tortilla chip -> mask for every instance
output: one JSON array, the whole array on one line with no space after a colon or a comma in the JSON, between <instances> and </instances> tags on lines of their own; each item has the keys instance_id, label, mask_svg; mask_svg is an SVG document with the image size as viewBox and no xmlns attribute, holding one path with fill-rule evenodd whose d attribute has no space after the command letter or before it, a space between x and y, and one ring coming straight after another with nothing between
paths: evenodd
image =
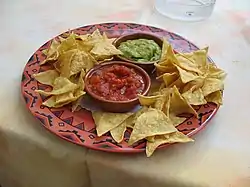
<instances>
[{"instance_id":1,"label":"tortilla chip","mask_svg":"<svg viewBox=\"0 0 250 187\"><path fill-rule=\"evenodd\" d=\"M147 111L139 116L136 121L128 143L130 145L131 145L140 140L150 136L165 134L177 131L177 130L173 125L171 121L162 111L155 109L152 108Z\"/></svg>"},{"instance_id":2,"label":"tortilla chip","mask_svg":"<svg viewBox=\"0 0 250 187\"><path fill-rule=\"evenodd\" d=\"M224 85L222 81L214 78L206 78L204 82L204 85L202 87L202 91L204 96L206 96L212 93L220 90L224 90Z\"/></svg>"},{"instance_id":3,"label":"tortilla chip","mask_svg":"<svg viewBox=\"0 0 250 187\"><path fill-rule=\"evenodd\" d=\"M179 70L179 73L181 80L183 83L187 83L198 78L199 78L198 74L194 72L187 71L177 66L176 65L178 72Z\"/></svg>"},{"instance_id":4,"label":"tortilla chip","mask_svg":"<svg viewBox=\"0 0 250 187\"><path fill-rule=\"evenodd\" d=\"M169 94L171 94L172 88L164 88L160 90L158 94L159 94L158 97L154 103L152 107L159 110L163 110L165 106L165 105L169 98Z\"/></svg>"},{"instance_id":5,"label":"tortilla chip","mask_svg":"<svg viewBox=\"0 0 250 187\"><path fill-rule=\"evenodd\" d=\"M133 129L135 122L139 116L148 110L148 107L144 106L141 108L136 112L125 120L124 122L126 125L126 127L131 128Z\"/></svg>"},{"instance_id":6,"label":"tortilla chip","mask_svg":"<svg viewBox=\"0 0 250 187\"><path fill-rule=\"evenodd\" d=\"M204 86L205 77L201 77L201 76L197 78L192 81L189 82L183 86L182 93L186 92L190 90L196 90L200 88L202 88L203 84Z\"/></svg>"},{"instance_id":7,"label":"tortilla chip","mask_svg":"<svg viewBox=\"0 0 250 187\"><path fill-rule=\"evenodd\" d=\"M174 86L180 90L184 87L185 84L183 83L180 77L170 85L167 87L170 88L174 87Z\"/></svg>"},{"instance_id":8,"label":"tortilla chip","mask_svg":"<svg viewBox=\"0 0 250 187\"><path fill-rule=\"evenodd\" d=\"M214 92L206 96L205 98L207 102L211 102L217 104L219 106L223 104L222 97L222 92L221 91L218 91Z\"/></svg>"},{"instance_id":9,"label":"tortilla chip","mask_svg":"<svg viewBox=\"0 0 250 187\"><path fill-rule=\"evenodd\" d=\"M70 50L77 49L77 47L76 38L74 33L72 33L66 38L65 38L58 47L58 50L59 54L62 54Z\"/></svg>"},{"instance_id":10,"label":"tortilla chip","mask_svg":"<svg viewBox=\"0 0 250 187\"><path fill-rule=\"evenodd\" d=\"M165 73L159 77L156 78L159 78L157 79L162 78L164 82L167 87L177 80L179 76L180 75L176 72L172 72L174 73Z\"/></svg>"},{"instance_id":11,"label":"tortilla chip","mask_svg":"<svg viewBox=\"0 0 250 187\"><path fill-rule=\"evenodd\" d=\"M162 66L170 66L176 63L177 63L177 59L176 58L173 50L171 45L170 45L166 39L163 39L162 55L161 56L160 60L158 64Z\"/></svg>"},{"instance_id":12,"label":"tortilla chip","mask_svg":"<svg viewBox=\"0 0 250 187\"><path fill-rule=\"evenodd\" d=\"M146 137L146 140L150 142L154 142L155 140L155 136L149 136L151 137Z\"/></svg>"},{"instance_id":13,"label":"tortilla chip","mask_svg":"<svg viewBox=\"0 0 250 187\"><path fill-rule=\"evenodd\" d=\"M166 65L162 65L155 63L154 66L156 67L157 71L157 75L159 76L165 73L169 73L174 72L176 71L176 67L173 65L172 64L168 65L164 66Z\"/></svg>"},{"instance_id":14,"label":"tortilla chip","mask_svg":"<svg viewBox=\"0 0 250 187\"><path fill-rule=\"evenodd\" d=\"M77 82L78 88L75 90L74 95L76 98L77 96L77 100L72 103L72 112L77 111L81 108L81 106L82 96L86 94L86 92L84 92L85 85L84 81L84 77L86 73L84 69L82 69L80 75L78 79L78 84Z\"/></svg>"},{"instance_id":15,"label":"tortilla chip","mask_svg":"<svg viewBox=\"0 0 250 187\"><path fill-rule=\"evenodd\" d=\"M65 93L60 95L56 95L51 97L42 104L49 107L51 107L58 108L68 104L74 101L75 101L86 92L82 91L77 94L79 95L75 95L71 92Z\"/></svg>"},{"instance_id":16,"label":"tortilla chip","mask_svg":"<svg viewBox=\"0 0 250 187\"><path fill-rule=\"evenodd\" d=\"M52 91L51 92L47 92L42 90L37 90L35 91L42 95L47 96L54 95L58 95L66 93L72 91L74 91L78 86L67 79L68 78L62 77L57 77L54 82L54 86Z\"/></svg>"},{"instance_id":17,"label":"tortilla chip","mask_svg":"<svg viewBox=\"0 0 250 187\"><path fill-rule=\"evenodd\" d=\"M159 95L161 96L157 98L153 106L153 108L160 110L163 110L165 104L167 100L167 97L164 95Z\"/></svg>"},{"instance_id":18,"label":"tortilla chip","mask_svg":"<svg viewBox=\"0 0 250 187\"><path fill-rule=\"evenodd\" d=\"M71 59L70 67L70 71L69 76L71 76L79 73L83 69L85 69L87 73L91 68L93 68L96 62L96 61L91 55L86 52L77 50L74 54Z\"/></svg>"},{"instance_id":19,"label":"tortilla chip","mask_svg":"<svg viewBox=\"0 0 250 187\"><path fill-rule=\"evenodd\" d=\"M92 114L94 121L95 121L97 134L99 137L120 125L120 124L130 116L134 113L111 113L107 112L93 111Z\"/></svg>"},{"instance_id":20,"label":"tortilla chip","mask_svg":"<svg viewBox=\"0 0 250 187\"><path fill-rule=\"evenodd\" d=\"M172 133L164 135L158 135L154 137L154 142L152 142L148 141L146 147L146 153L147 157L150 157L156 149L158 147L163 144L170 143L181 143L192 142L193 140L187 136L182 133L178 131Z\"/></svg>"},{"instance_id":21,"label":"tortilla chip","mask_svg":"<svg viewBox=\"0 0 250 187\"><path fill-rule=\"evenodd\" d=\"M123 121L120 125L111 130L110 131L112 138L118 143L122 142L123 138L124 138L124 134L126 130L126 123L124 122Z\"/></svg>"},{"instance_id":22,"label":"tortilla chip","mask_svg":"<svg viewBox=\"0 0 250 187\"><path fill-rule=\"evenodd\" d=\"M182 95L190 105L203 105L207 103L207 102L204 97L203 94L202 90L199 87L199 89L192 91L191 89L188 91L182 94Z\"/></svg>"},{"instance_id":23,"label":"tortilla chip","mask_svg":"<svg viewBox=\"0 0 250 187\"><path fill-rule=\"evenodd\" d=\"M45 60L40 63L40 65L42 65L48 62L57 60L57 59L59 55L58 51L58 47L60 44L59 42L54 39L53 39L51 44L49 48L45 51L43 51L46 56L47 56Z\"/></svg>"},{"instance_id":24,"label":"tortilla chip","mask_svg":"<svg viewBox=\"0 0 250 187\"><path fill-rule=\"evenodd\" d=\"M120 50L116 49L116 47L109 42L110 41L104 40L104 41L96 43L93 48L90 52L95 58L97 60L104 60L104 59L112 57L114 55L118 55L123 53Z\"/></svg>"},{"instance_id":25,"label":"tortilla chip","mask_svg":"<svg viewBox=\"0 0 250 187\"><path fill-rule=\"evenodd\" d=\"M70 92L59 95L56 96L56 98L55 105L59 105L62 106L75 101L80 97L86 93L82 90L78 92L77 93L77 94Z\"/></svg>"},{"instance_id":26,"label":"tortilla chip","mask_svg":"<svg viewBox=\"0 0 250 187\"><path fill-rule=\"evenodd\" d=\"M71 63L74 56L77 52L79 50L75 49L71 49L73 50L68 50L68 51L62 54L61 55L58 60L60 63L60 67L59 65L61 76L68 78L70 77L71 67Z\"/></svg>"},{"instance_id":27,"label":"tortilla chip","mask_svg":"<svg viewBox=\"0 0 250 187\"><path fill-rule=\"evenodd\" d=\"M148 96L138 95L139 101L142 106L150 106L154 104L157 100L158 98L162 97L162 95Z\"/></svg>"},{"instance_id":28,"label":"tortilla chip","mask_svg":"<svg viewBox=\"0 0 250 187\"><path fill-rule=\"evenodd\" d=\"M175 127L179 125L185 121L187 119L185 118L176 116L174 113L171 113L170 108L171 99L171 95L169 95L167 99L167 101L162 110L165 114L172 122Z\"/></svg>"},{"instance_id":29,"label":"tortilla chip","mask_svg":"<svg viewBox=\"0 0 250 187\"><path fill-rule=\"evenodd\" d=\"M172 94L170 98L170 113L174 114L176 116L180 114L187 113L194 114L197 118L198 114L197 113L192 107L181 95L177 88L174 85Z\"/></svg>"},{"instance_id":30,"label":"tortilla chip","mask_svg":"<svg viewBox=\"0 0 250 187\"><path fill-rule=\"evenodd\" d=\"M197 64L196 64L189 58L188 58L180 53L179 54L176 58L178 59L175 62L176 65L183 69L187 71L196 72L194 73L202 74L202 73L199 69Z\"/></svg>"},{"instance_id":31,"label":"tortilla chip","mask_svg":"<svg viewBox=\"0 0 250 187\"><path fill-rule=\"evenodd\" d=\"M208 47L207 47L203 49L200 49L191 53L187 53L182 55L189 59L191 59L196 65L197 63L198 68L202 73L202 74L206 72L207 68L207 59Z\"/></svg>"},{"instance_id":32,"label":"tortilla chip","mask_svg":"<svg viewBox=\"0 0 250 187\"><path fill-rule=\"evenodd\" d=\"M60 103L56 104L56 97L58 96L51 96L51 97L41 104L50 108L52 107L55 108L59 108L70 103L72 101L63 102L65 103Z\"/></svg>"},{"instance_id":33,"label":"tortilla chip","mask_svg":"<svg viewBox=\"0 0 250 187\"><path fill-rule=\"evenodd\" d=\"M59 77L59 73L55 70L46 70L48 71L41 72L37 74L33 74L33 76L36 80L42 84L53 86L53 84L56 78Z\"/></svg>"},{"instance_id":34,"label":"tortilla chip","mask_svg":"<svg viewBox=\"0 0 250 187\"><path fill-rule=\"evenodd\" d=\"M226 73L226 72L220 69L213 64L211 63L209 63L208 66L208 70L207 74L209 75L206 75L210 78L215 78L219 80L224 81L224 78L225 80L227 74Z\"/></svg>"}]
</instances>

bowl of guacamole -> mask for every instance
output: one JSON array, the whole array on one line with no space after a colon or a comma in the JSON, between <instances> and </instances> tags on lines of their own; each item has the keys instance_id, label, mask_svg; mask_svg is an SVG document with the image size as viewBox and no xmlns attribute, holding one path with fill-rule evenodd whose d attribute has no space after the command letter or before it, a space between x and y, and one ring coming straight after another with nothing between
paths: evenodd
<instances>
[{"instance_id":1,"label":"bowl of guacamole","mask_svg":"<svg viewBox=\"0 0 250 187\"><path fill-rule=\"evenodd\" d=\"M162 46L162 39L154 35L153 35L146 33L136 33L132 34L126 35L120 37L114 41L114 45L123 53L122 55L118 55L117 58L123 61L126 61L140 66L144 69L149 73L151 73L154 69L154 63L158 63L161 56Z\"/></svg>"}]
</instances>

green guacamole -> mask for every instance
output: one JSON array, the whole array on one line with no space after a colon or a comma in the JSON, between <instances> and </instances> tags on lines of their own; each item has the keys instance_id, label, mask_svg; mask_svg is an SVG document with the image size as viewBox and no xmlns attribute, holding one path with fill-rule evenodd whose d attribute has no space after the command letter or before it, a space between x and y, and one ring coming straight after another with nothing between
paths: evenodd
<instances>
[{"instance_id":1,"label":"green guacamole","mask_svg":"<svg viewBox=\"0 0 250 187\"><path fill-rule=\"evenodd\" d=\"M148 62L152 61L159 60L161 55L161 49L159 45L153 40L143 39L138 39L134 40L128 40L124 42L122 42L118 48L123 54L123 56L131 60L134 60L138 62Z\"/></svg>"}]
</instances>

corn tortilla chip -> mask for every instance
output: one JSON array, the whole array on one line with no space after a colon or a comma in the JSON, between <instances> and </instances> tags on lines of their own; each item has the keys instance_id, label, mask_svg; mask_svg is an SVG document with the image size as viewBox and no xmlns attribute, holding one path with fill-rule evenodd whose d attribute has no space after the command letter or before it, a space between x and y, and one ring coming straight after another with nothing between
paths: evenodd
<instances>
[{"instance_id":1,"label":"corn tortilla chip","mask_svg":"<svg viewBox=\"0 0 250 187\"><path fill-rule=\"evenodd\" d=\"M194 114L197 118L198 114L197 113L187 101L181 95L177 88L174 85L172 94L170 98L170 113L174 114L176 116L183 113L187 113Z\"/></svg>"},{"instance_id":2,"label":"corn tortilla chip","mask_svg":"<svg viewBox=\"0 0 250 187\"><path fill-rule=\"evenodd\" d=\"M218 91L214 92L206 96L205 98L207 102L211 102L217 104L218 106L223 104L222 99L222 92L221 91Z\"/></svg>"},{"instance_id":3,"label":"corn tortilla chip","mask_svg":"<svg viewBox=\"0 0 250 187\"><path fill-rule=\"evenodd\" d=\"M170 107L171 99L170 101L171 97L170 94L167 99L167 101L163 109L162 110L166 115L172 122L175 127L179 125L185 121L187 119L185 118L176 116L175 114L171 113L170 112Z\"/></svg>"},{"instance_id":4,"label":"corn tortilla chip","mask_svg":"<svg viewBox=\"0 0 250 187\"><path fill-rule=\"evenodd\" d=\"M33 74L33 77L39 82L43 84L53 86L53 84L56 78L59 77L59 73L55 70L46 70L48 71L41 72L37 74Z\"/></svg>"},{"instance_id":5,"label":"corn tortilla chip","mask_svg":"<svg viewBox=\"0 0 250 187\"><path fill-rule=\"evenodd\" d=\"M75 49L71 49L73 50L70 50L64 53L60 56L58 60L60 63L60 70L61 76L68 78L70 77L70 73L71 63L74 56L77 52L79 50Z\"/></svg>"},{"instance_id":6,"label":"corn tortilla chip","mask_svg":"<svg viewBox=\"0 0 250 187\"><path fill-rule=\"evenodd\" d=\"M142 106L150 106L154 104L157 100L158 98L162 97L162 95L148 96L138 95L139 101Z\"/></svg>"},{"instance_id":7,"label":"corn tortilla chip","mask_svg":"<svg viewBox=\"0 0 250 187\"><path fill-rule=\"evenodd\" d=\"M83 51L81 51L77 50L72 57L70 65L70 71L69 76L71 76L79 73L83 69L87 70L86 71L90 70L94 66L96 62L94 58L89 54Z\"/></svg>"},{"instance_id":8,"label":"corn tortilla chip","mask_svg":"<svg viewBox=\"0 0 250 187\"><path fill-rule=\"evenodd\" d=\"M134 113L113 113L107 112L93 111L92 114L94 120L96 125L97 135L100 136L101 136L106 133L118 126L126 119Z\"/></svg>"},{"instance_id":9,"label":"corn tortilla chip","mask_svg":"<svg viewBox=\"0 0 250 187\"><path fill-rule=\"evenodd\" d=\"M54 84L53 90L51 92L47 92L42 90L37 90L35 91L42 95L47 96L54 95L58 95L66 93L72 91L74 91L78 86L67 79L68 78L63 77L59 77L55 79Z\"/></svg>"},{"instance_id":10,"label":"corn tortilla chip","mask_svg":"<svg viewBox=\"0 0 250 187\"><path fill-rule=\"evenodd\" d=\"M110 133L113 139L118 143L122 142L123 138L124 138L124 134L126 130L126 123L124 122L123 121L120 125L111 130L110 129Z\"/></svg>"},{"instance_id":11,"label":"corn tortilla chip","mask_svg":"<svg viewBox=\"0 0 250 187\"><path fill-rule=\"evenodd\" d=\"M140 140L150 136L159 135L174 132L178 130L173 126L173 125L171 121L162 111L155 109L152 108L147 111L139 116L136 121L132 132L129 140L128 144L131 145Z\"/></svg>"},{"instance_id":12,"label":"corn tortilla chip","mask_svg":"<svg viewBox=\"0 0 250 187\"><path fill-rule=\"evenodd\" d=\"M197 78L192 81L189 82L183 86L182 93L183 93L190 90L195 90L201 88L202 88L202 87L204 84L205 78L200 76L200 77Z\"/></svg>"},{"instance_id":13,"label":"corn tortilla chip","mask_svg":"<svg viewBox=\"0 0 250 187\"><path fill-rule=\"evenodd\" d=\"M182 94L182 95L190 105L203 105L207 103L207 102L204 97L203 94L202 90L199 87L199 89L192 91L191 89L188 91Z\"/></svg>"},{"instance_id":14,"label":"corn tortilla chip","mask_svg":"<svg viewBox=\"0 0 250 187\"><path fill-rule=\"evenodd\" d=\"M199 76L197 73L184 70L181 68L177 66L176 65L178 72L179 70L179 73L181 80L184 84L196 79L200 77Z\"/></svg>"},{"instance_id":15,"label":"corn tortilla chip","mask_svg":"<svg viewBox=\"0 0 250 187\"><path fill-rule=\"evenodd\" d=\"M58 56L59 56L58 47L60 44L59 42L54 39L53 39L51 44L49 48L45 51L44 52L45 55L47 56L45 60L40 63L40 65L46 64L46 63L50 61L54 61L57 60Z\"/></svg>"},{"instance_id":16,"label":"corn tortilla chip","mask_svg":"<svg viewBox=\"0 0 250 187\"><path fill-rule=\"evenodd\" d=\"M58 50L59 54L62 54L70 50L77 49L77 47L76 38L74 33L72 33L68 36L70 37L65 38L58 47Z\"/></svg>"},{"instance_id":17,"label":"corn tortilla chip","mask_svg":"<svg viewBox=\"0 0 250 187\"><path fill-rule=\"evenodd\" d=\"M194 73L202 74L202 73L199 69L197 64L196 64L190 59L185 56L183 56L180 52L178 56L177 55L176 65L183 69L187 71L196 72Z\"/></svg>"},{"instance_id":18,"label":"corn tortilla chip","mask_svg":"<svg viewBox=\"0 0 250 187\"><path fill-rule=\"evenodd\" d=\"M70 100L66 102L62 103L60 103L56 104L56 97L58 96L52 96L44 102L43 101L42 105L52 108L51 107L55 108L59 108L70 103L71 101Z\"/></svg>"},{"instance_id":19,"label":"corn tortilla chip","mask_svg":"<svg viewBox=\"0 0 250 187\"><path fill-rule=\"evenodd\" d=\"M126 125L126 127L131 128L133 129L135 122L139 116L148 110L148 107L144 106L141 108L132 115L127 118L124 122Z\"/></svg>"},{"instance_id":20,"label":"corn tortilla chip","mask_svg":"<svg viewBox=\"0 0 250 187\"><path fill-rule=\"evenodd\" d=\"M211 78L215 78L220 80L223 81L224 81L224 78L225 80L227 74L226 73L226 72L220 69L213 64L211 63L209 63L208 66L208 70L207 74L208 74L207 76Z\"/></svg>"},{"instance_id":21,"label":"corn tortilla chip","mask_svg":"<svg viewBox=\"0 0 250 187\"><path fill-rule=\"evenodd\" d=\"M172 72L174 73L165 73L162 75L156 78L159 78L157 79L162 78L164 82L167 87L177 80L179 76L180 75L176 72Z\"/></svg>"},{"instance_id":22,"label":"corn tortilla chip","mask_svg":"<svg viewBox=\"0 0 250 187\"><path fill-rule=\"evenodd\" d=\"M217 91L222 90L224 89L224 85L222 81L214 78L206 78L204 82L204 85L202 87L202 91L204 96L206 96L212 93Z\"/></svg>"},{"instance_id":23,"label":"corn tortilla chip","mask_svg":"<svg viewBox=\"0 0 250 187\"><path fill-rule=\"evenodd\" d=\"M164 135L158 135L154 137L154 141L152 142L148 141L146 147L146 153L147 157L150 157L152 155L156 148L163 144L170 143L181 143L192 142L193 140L187 136L182 133L178 131Z\"/></svg>"}]
</instances>

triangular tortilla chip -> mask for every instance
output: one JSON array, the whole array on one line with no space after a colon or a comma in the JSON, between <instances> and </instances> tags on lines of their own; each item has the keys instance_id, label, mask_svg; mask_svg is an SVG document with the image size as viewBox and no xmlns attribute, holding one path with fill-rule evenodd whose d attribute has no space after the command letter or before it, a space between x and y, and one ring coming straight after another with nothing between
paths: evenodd
<instances>
[{"instance_id":1,"label":"triangular tortilla chip","mask_svg":"<svg viewBox=\"0 0 250 187\"><path fill-rule=\"evenodd\" d=\"M182 81L184 84L189 82L200 77L199 76L197 73L193 72L187 71L177 66L176 67L179 72L180 77Z\"/></svg>"},{"instance_id":2,"label":"triangular tortilla chip","mask_svg":"<svg viewBox=\"0 0 250 187\"><path fill-rule=\"evenodd\" d=\"M71 81L64 77L59 77L55 79L54 84L53 90L51 92L47 92L42 90L37 90L35 91L42 95L47 96L54 95L58 95L63 94L68 92L73 91L79 86L75 84L71 82Z\"/></svg>"},{"instance_id":3,"label":"triangular tortilla chip","mask_svg":"<svg viewBox=\"0 0 250 187\"><path fill-rule=\"evenodd\" d=\"M58 47L58 51L60 55L70 50L77 49L76 36L74 33L72 33L66 38L65 38Z\"/></svg>"},{"instance_id":4,"label":"triangular tortilla chip","mask_svg":"<svg viewBox=\"0 0 250 187\"><path fill-rule=\"evenodd\" d=\"M202 87L202 91L204 96L206 96L212 93L220 90L224 90L224 83L220 80L213 78L206 78Z\"/></svg>"},{"instance_id":5,"label":"triangular tortilla chip","mask_svg":"<svg viewBox=\"0 0 250 187\"><path fill-rule=\"evenodd\" d=\"M46 70L48 71L41 72L37 74L33 74L33 76L36 80L42 84L53 86L53 84L56 78L59 77L59 73L55 70Z\"/></svg>"},{"instance_id":6,"label":"triangular tortilla chip","mask_svg":"<svg viewBox=\"0 0 250 187\"><path fill-rule=\"evenodd\" d=\"M162 78L166 86L167 87L177 80L179 76L179 73L178 72L174 72L172 73L165 73L162 75L158 77L157 78L157 79Z\"/></svg>"},{"instance_id":7,"label":"triangular tortilla chip","mask_svg":"<svg viewBox=\"0 0 250 187\"><path fill-rule=\"evenodd\" d=\"M208 70L207 74L207 77L211 78L215 78L219 80L224 81L224 78L225 80L227 74L226 73L226 72L220 69L213 64L211 63L208 64L208 68L207 72Z\"/></svg>"},{"instance_id":8,"label":"triangular tortilla chip","mask_svg":"<svg viewBox=\"0 0 250 187\"><path fill-rule=\"evenodd\" d=\"M148 110L148 107L144 106L141 108L132 115L126 119L123 123L127 124L126 125L126 127L131 128L135 127L134 126L135 122L139 116Z\"/></svg>"},{"instance_id":9,"label":"triangular tortilla chip","mask_svg":"<svg viewBox=\"0 0 250 187\"><path fill-rule=\"evenodd\" d=\"M197 78L192 81L189 82L183 86L182 93L183 93L190 90L195 90L201 88L202 88L203 84L204 86L205 77L204 77L201 76Z\"/></svg>"},{"instance_id":10,"label":"triangular tortilla chip","mask_svg":"<svg viewBox=\"0 0 250 187\"><path fill-rule=\"evenodd\" d=\"M147 141L146 149L146 153L147 157L150 157L156 149L158 147L163 144L170 143L181 143L192 142L193 140L187 136L182 133L178 131L172 133L164 135L159 135L154 137L154 141L153 142Z\"/></svg>"},{"instance_id":11,"label":"triangular tortilla chip","mask_svg":"<svg viewBox=\"0 0 250 187\"><path fill-rule=\"evenodd\" d=\"M197 118L198 114L197 113L192 107L181 95L177 88L174 85L172 94L170 98L170 113L172 113L176 116L183 113L189 113L194 114Z\"/></svg>"},{"instance_id":12,"label":"triangular tortilla chip","mask_svg":"<svg viewBox=\"0 0 250 187\"><path fill-rule=\"evenodd\" d=\"M157 99L161 97L163 95L148 96L138 95L139 101L142 106L150 106L154 104L157 100Z\"/></svg>"},{"instance_id":13,"label":"triangular tortilla chip","mask_svg":"<svg viewBox=\"0 0 250 187\"><path fill-rule=\"evenodd\" d=\"M93 111L92 114L94 120L96 125L97 135L100 136L101 136L106 133L112 129L113 129L118 126L126 119L134 113L113 113L107 112Z\"/></svg>"},{"instance_id":14,"label":"triangular tortilla chip","mask_svg":"<svg viewBox=\"0 0 250 187\"><path fill-rule=\"evenodd\" d=\"M203 105L207 103L207 102L204 97L203 94L202 90L199 87L199 89L192 91L191 89L184 93L182 95L190 105Z\"/></svg>"},{"instance_id":15,"label":"triangular tortilla chip","mask_svg":"<svg viewBox=\"0 0 250 187\"><path fill-rule=\"evenodd\" d=\"M205 98L207 102L211 102L217 104L218 106L223 104L222 97L222 92L221 91L218 91L214 92L206 96Z\"/></svg>"},{"instance_id":16,"label":"triangular tortilla chip","mask_svg":"<svg viewBox=\"0 0 250 187\"><path fill-rule=\"evenodd\" d=\"M70 77L70 69L72 60L74 56L77 52L79 50L75 49L71 49L73 50L70 50L61 54L58 60L59 63L60 61L60 65L58 65L60 69L61 76L68 78Z\"/></svg>"},{"instance_id":17,"label":"triangular tortilla chip","mask_svg":"<svg viewBox=\"0 0 250 187\"><path fill-rule=\"evenodd\" d=\"M165 134L177 131L177 130L173 125L171 121L162 111L155 109L152 108L147 111L139 116L136 121L128 143L131 145L138 141L147 137L150 136Z\"/></svg>"},{"instance_id":18,"label":"triangular tortilla chip","mask_svg":"<svg viewBox=\"0 0 250 187\"><path fill-rule=\"evenodd\" d=\"M118 143L122 142L123 138L124 138L124 134L126 130L126 123L123 121L120 125L111 130L110 129L110 133L113 139Z\"/></svg>"},{"instance_id":19,"label":"triangular tortilla chip","mask_svg":"<svg viewBox=\"0 0 250 187\"><path fill-rule=\"evenodd\" d=\"M170 107L171 99L170 101L171 96L169 95L168 95L166 104L165 105L163 109L162 110L166 115L172 122L175 127L179 125L185 121L187 119L185 118L176 116L175 114L171 113L170 112Z\"/></svg>"},{"instance_id":20,"label":"triangular tortilla chip","mask_svg":"<svg viewBox=\"0 0 250 187\"><path fill-rule=\"evenodd\" d=\"M75 54L73 56L71 60L70 67L70 71L69 76L71 76L79 73L83 69L87 70L86 71L86 72L92 68L93 68L96 62L96 60L88 53L84 51L81 51L77 50Z\"/></svg>"},{"instance_id":21,"label":"triangular tortilla chip","mask_svg":"<svg viewBox=\"0 0 250 187\"><path fill-rule=\"evenodd\" d=\"M59 57L58 47L60 44L59 42L54 39L53 39L51 44L50 47L46 50L45 55L47 56L45 60L40 63L40 65L42 65L50 61L54 61L57 60L58 56Z\"/></svg>"},{"instance_id":22,"label":"triangular tortilla chip","mask_svg":"<svg viewBox=\"0 0 250 187\"><path fill-rule=\"evenodd\" d=\"M196 64L190 59L180 53L178 54L180 55L176 56L177 59L178 60L174 61L176 65L187 71L196 72L194 73L202 74L202 73L199 69L197 64Z\"/></svg>"}]
</instances>

